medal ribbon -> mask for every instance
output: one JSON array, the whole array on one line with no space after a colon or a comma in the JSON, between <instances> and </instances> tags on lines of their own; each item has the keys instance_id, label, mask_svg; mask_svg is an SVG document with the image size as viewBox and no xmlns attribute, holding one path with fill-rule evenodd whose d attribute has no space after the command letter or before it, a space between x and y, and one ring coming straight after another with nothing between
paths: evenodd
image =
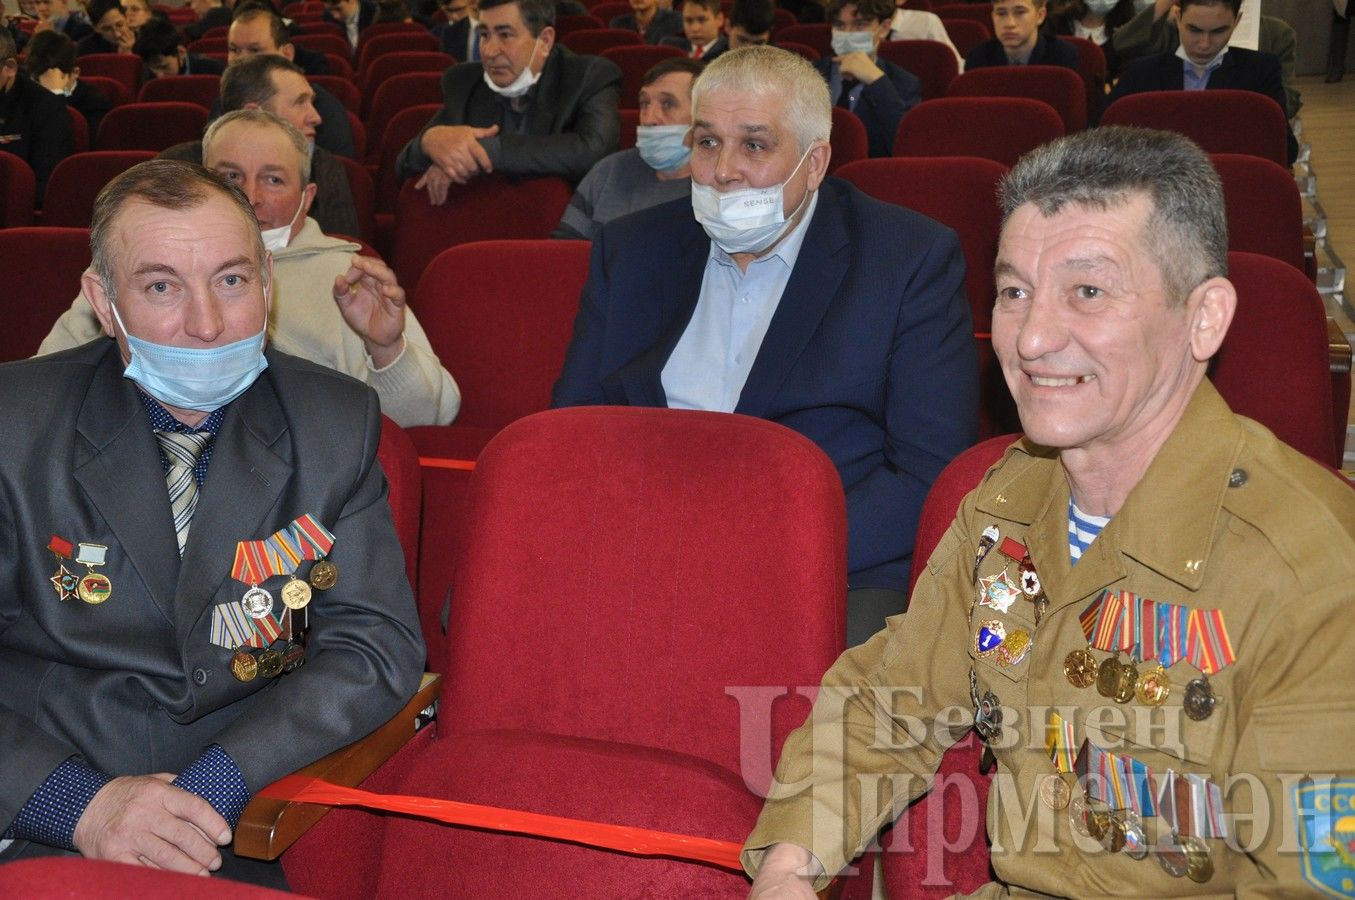
<instances>
[{"instance_id":1,"label":"medal ribbon","mask_svg":"<svg viewBox=\"0 0 1355 900\"><path fill-rule=\"evenodd\" d=\"M1102 595L1100 607L1089 642L1092 647L1106 651L1122 649L1118 634L1124 610L1122 596L1117 592L1106 592Z\"/></svg>"},{"instance_id":2,"label":"medal ribbon","mask_svg":"<svg viewBox=\"0 0 1355 900\"><path fill-rule=\"evenodd\" d=\"M1087 797L1093 800L1107 801L1107 784L1104 763L1105 752L1088 739L1084 739L1078 754L1075 766L1075 771Z\"/></svg>"},{"instance_id":3,"label":"medal ribbon","mask_svg":"<svg viewBox=\"0 0 1355 900\"><path fill-rule=\"evenodd\" d=\"M1074 771L1076 762L1073 749L1074 734L1072 722L1064 719L1057 713L1052 711L1046 728L1046 747L1058 773L1070 773Z\"/></svg>"},{"instance_id":4,"label":"medal ribbon","mask_svg":"<svg viewBox=\"0 0 1355 900\"><path fill-rule=\"evenodd\" d=\"M1203 838L1228 838L1227 822L1224 818L1220 787L1206 775L1188 773L1183 778L1179 778L1177 789L1179 793L1182 785L1188 786L1188 800L1191 812L1192 831L1181 831Z\"/></svg>"},{"instance_id":5,"label":"medal ribbon","mask_svg":"<svg viewBox=\"0 0 1355 900\"><path fill-rule=\"evenodd\" d=\"M1235 661L1235 656L1220 609L1196 609L1190 611L1190 621L1188 647L1190 662L1205 675L1214 674Z\"/></svg>"},{"instance_id":6,"label":"medal ribbon","mask_svg":"<svg viewBox=\"0 0 1355 900\"><path fill-rule=\"evenodd\" d=\"M1123 809L1132 804L1133 793L1125 764L1128 760L1108 751L1102 754L1103 773L1108 785L1108 805L1113 810Z\"/></svg>"},{"instance_id":7,"label":"medal ribbon","mask_svg":"<svg viewBox=\"0 0 1355 900\"><path fill-rule=\"evenodd\" d=\"M239 541L237 545L235 557L231 573L233 578L244 583L256 586L267 579L264 549L261 541Z\"/></svg>"},{"instance_id":8,"label":"medal ribbon","mask_svg":"<svg viewBox=\"0 0 1355 900\"><path fill-rule=\"evenodd\" d=\"M1079 622L1084 635L1090 644L1097 620L1098 615L1102 605L1110 592L1107 590L1090 603L1086 609L1079 616Z\"/></svg>"},{"instance_id":9,"label":"medal ribbon","mask_svg":"<svg viewBox=\"0 0 1355 900\"><path fill-rule=\"evenodd\" d=\"M304 560L318 560L327 556L335 541L335 536L322 525L309 513L295 520L289 527L303 553Z\"/></svg>"},{"instance_id":10,"label":"medal ribbon","mask_svg":"<svg viewBox=\"0 0 1355 900\"><path fill-rule=\"evenodd\" d=\"M1153 796L1153 787L1154 777L1152 771L1146 764L1129 757L1124 757L1129 767L1129 776L1132 786L1133 809L1146 817L1156 816L1156 811Z\"/></svg>"},{"instance_id":11,"label":"medal ribbon","mask_svg":"<svg viewBox=\"0 0 1355 900\"><path fill-rule=\"evenodd\" d=\"M74 551L74 545L69 541L54 534L50 538L47 548L59 557L64 559L71 557Z\"/></svg>"},{"instance_id":12,"label":"medal ribbon","mask_svg":"<svg viewBox=\"0 0 1355 900\"><path fill-rule=\"evenodd\" d=\"M1192 609L1184 606L1143 598L1129 591L1114 592L1106 590L1079 615L1079 622L1090 647L1105 651L1127 651L1134 661L1156 660L1166 669L1184 658L1204 674L1211 675L1235 662L1235 653L1220 609Z\"/></svg>"},{"instance_id":13,"label":"medal ribbon","mask_svg":"<svg viewBox=\"0 0 1355 900\"><path fill-rule=\"evenodd\" d=\"M299 541L290 530L290 525L264 540L269 552L269 562L277 574L289 575L293 574L304 557L303 549Z\"/></svg>"}]
</instances>

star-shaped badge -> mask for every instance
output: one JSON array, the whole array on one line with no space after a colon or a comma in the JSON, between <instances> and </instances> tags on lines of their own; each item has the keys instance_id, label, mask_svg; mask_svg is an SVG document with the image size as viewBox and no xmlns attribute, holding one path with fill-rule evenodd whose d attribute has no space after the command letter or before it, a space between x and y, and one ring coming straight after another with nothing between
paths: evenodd
<instances>
[{"instance_id":1,"label":"star-shaped badge","mask_svg":"<svg viewBox=\"0 0 1355 900\"><path fill-rule=\"evenodd\" d=\"M1021 595L1020 590L1008 580L1005 571L996 575L980 578L982 593L979 601L980 605L992 608L1003 614L1007 613L1011 607Z\"/></svg>"},{"instance_id":2,"label":"star-shaped badge","mask_svg":"<svg viewBox=\"0 0 1355 900\"><path fill-rule=\"evenodd\" d=\"M65 601L76 595L78 587L78 578L63 565L59 563L59 568L49 580L54 586L60 600Z\"/></svg>"}]
</instances>

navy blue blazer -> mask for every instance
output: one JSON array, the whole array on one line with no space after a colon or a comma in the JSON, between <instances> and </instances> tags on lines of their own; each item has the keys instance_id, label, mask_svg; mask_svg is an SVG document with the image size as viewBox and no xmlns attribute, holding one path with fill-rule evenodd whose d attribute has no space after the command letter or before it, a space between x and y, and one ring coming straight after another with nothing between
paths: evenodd
<instances>
[{"instance_id":1,"label":"navy blue blazer","mask_svg":"<svg viewBox=\"0 0 1355 900\"><path fill-rule=\"evenodd\" d=\"M869 141L869 157L892 157L894 138L900 121L906 111L921 102L921 84L918 78L904 68L878 57L874 62L885 73L883 77L864 87L856 106L852 111L865 125ZM831 102L836 106L845 86L840 76L838 63L831 56L812 63L829 84Z\"/></svg>"},{"instance_id":2,"label":"navy blue blazer","mask_svg":"<svg viewBox=\"0 0 1355 900\"><path fill-rule=\"evenodd\" d=\"M1077 51L1073 46L1057 38L1040 34L1027 65L1059 65L1080 71ZM965 70L984 67L1009 65L1004 46L997 38L992 38L975 46L965 57Z\"/></svg>"},{"instance_id":3,"label":"navy blue blazer","mask_svg":"<svg viewBox=\"0 0 1355 900\"><path fill-rule=\"evenodd\" d=\"M1210 76L1205 89L1230 89L1251 91L1268 95L1289 116L1279 61L1276 55L1230 46L1217 69ZM1120 97L1141 92L1184 89L1184 61L1172 51L1135 60L1126 64L1120 78L1107 101L1107 107ZM1290 129L1287 135L1290 164L1297 158L1297 142Z\"/></svg>"},{"instance_id":4,"label":"navy blue blazer","mask_svg":"<svg viewBox=\"0 0 1355 900\"><path fill-rule=\"evenodd\" d=\"M914 212L870 198L846 182L831 177L822 184L817 205L794 268L734 411L781 423L809 437L832 459L843 482L847 500L849 586L906 590L918 513L932 481L950 459L975 441L977 426L977 359L964 283L964 263L956 233ZM711 245L685 198L619 218L603 226L593 245L591 266L562 373L554 388L553 405L667 405L660 374L695 310Z\"/></svg>"}]
</instances>

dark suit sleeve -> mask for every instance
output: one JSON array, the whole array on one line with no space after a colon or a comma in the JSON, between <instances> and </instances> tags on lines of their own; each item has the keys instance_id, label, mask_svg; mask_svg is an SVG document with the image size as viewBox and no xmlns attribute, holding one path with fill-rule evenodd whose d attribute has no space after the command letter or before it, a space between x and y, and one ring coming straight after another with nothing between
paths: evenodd
<instances>
[{"instance_id":1,"label":"dark suit sleeve","mask_svg":"<svg viewBox=\"0 0 1355 900\"><path fill-rule=\"evenodd\" d=\"M620 131L618 107L621 79L620 69L608 60L590 60L575 112L559 131L551 134L502 134L481 140L496 172L528 177L559 176L577 184L601 158L619 149Z\"/></svg>"},{"instance_id":2,"label":"dark suit sleeve","mask_svg":"<svg viewBox=\"0 0 1355 900\"><path fill-rule=\"evenodd\" d=\"M252 792L312 761L367 734L389 719L416 690L426 656L404 567L404 557L392 524L385 479L376 458L381 422L376 394L369 391L360 464L340 515L330 527L335 536L333 558L340 567L340 582L327 592L317 592L310 606L311 630L305 665L275 682L262 702L255 703L214 737L235 762Z\"/></svg>"},{"instance_id":3,"label":"dark suit sleeve","mask_svg":"<svg viewBox=\"0 0 1355 900\"><path fill-rule=\"evenodd\" d=\"M459 114L455 115L451 111L465 101L458 87L458 66L452 66L444 72L441 83L443 98L443 105L417 135L406 144L397 157L396 166L397 181L401 182L410 177L420 175L432 165L432 160L422 149L421 142L424 135L430 128L441 126L464 124L469 124L460 120ZM479 64L462 64L473 65L475 69L480 69Z\"/></svg>"},{"instance_id":4,"label":"dark suit sleeve","mask_svg":"<svg viewBox=\"0 0 1355 900\"><path fill-rule=\"evenodd\" d=\"M313 160L315 169L312 179L317 184L317 194L311 213L324 233L361 237L361 228L346 170L341 162L331 155L322 157L318 152Z\"/></svg>"},{"instance_id":5,"label":"dark suit sleeve","mask_svg":"<svg viewBox=\"0 0 1355 900\"><path fill-rule=\"evenodd\" d=\"M571 340L561 374L553 389L552 407L569 407L604 403L604 397L601 384L603 352L607 315L611 289L607 245L608 229L599 229L592 246L589 276L583 290Z\"/></svg>"},{"instance_id":6,"label":"dark suit sleeve","mask_svg":"<svg viewBox=\"0 0 1355 900\"><path fill-rule=\"evenodd\" d=\"M899 558L901 545L910 553L921 507L932 482L947 463L976 439L978 394L976 349L964 286L964 263L958 239L949 229L936 232L930 246L916 248L922 259L909 280L898 286L898 315L887 373L884 415L885 449L883 462L867 476L847 488L847 521L864 526L849 528L848 556L854 571L867 570Z\"/></svg>"},{"instance_id":7,"label":"dark suit sleeve","mask_svg":"<svg viewBox=\"0 0 1355 900\"><path fill-rule=\"evenodd\" d=\"M892 156L894 139L899 122L907 110L921 102L920 83L916 77L900 68L885 69L885 75L865 87L854 111L865 125L869 140L869 154L872 158Z\"/></svg>"}]
</instances>

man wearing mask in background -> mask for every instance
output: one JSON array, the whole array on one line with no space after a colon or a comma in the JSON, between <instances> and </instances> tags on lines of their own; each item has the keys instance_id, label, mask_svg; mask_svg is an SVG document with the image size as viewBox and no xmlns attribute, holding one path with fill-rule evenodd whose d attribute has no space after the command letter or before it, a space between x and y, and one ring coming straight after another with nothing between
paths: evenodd
<instances>
[{"instance_id":1,"label":"man wearing mask in background","mask_svg":"<svg viewBox=\"0 0 1355 900\"><path fill-rule=\"evenodd\" d=\"M0 860L61 853L286 887L280 865L236 858L229 848L239 816L253 795L277 779L365 735L388 720L417 690L425 651L376 453L382 421L375 393L352 380L266 345L272 268L250 205L232 185L197 165L155 159L134 167L105 186L95 204L91 230L92 267L81 278L107 336L61 354L0 366L0 412L8 422L41 424L0 430L0 502L9 536L0 550L0 830ZM302 562L231 567L244 542L284 541Z\"/></svg>"},{"instance_id":2,"label":"man wearing mask in background","mask_svg":"<svg viewBox=\"0 0 1355 900\"><path fill-rule=\"evenodd\" d=\"M576 184L600 158L618 149L620 124L617 109L622 72L614 63L600 57L575 54L555 42L554 7L550 0L486 0L480 3L480 63L465 63L449 68L442 77L443 107L422 131L403 148L396 163L399 179L417 176L416 188L426 191L434 206L444 203L451 183L463 184L480 175L495 172L524 177L559 176Z\"/></svg>"},{"instance_id":3,"label":"man wearing mask in background","mask_svg":"<svg viewBox=\"0 0 1355 900\"><path fill-rule=\"evenodd\" d=\"M690 201L678 200L624 217L600 228L563 372L554 387L553 405L636 405L733 412L774 420L812 439L834 461L846 493L848 534L847 642L862 641L903 608L917 518L929 486L946 463L974 440L977 428L977 364L959 243L954 233L908 210L867 197L846 182L825 177L830 155L831 104L824 81L806 59L777 48L752 47L728 52L707 67L694 84Z\"/></svg>"},{"instance_id":4,"label":"man wearing mask in background","mask_svg":"<svg viewBox=\"0 0 1355 900\"><path fill-rule=\"evenodd\" d=\"M693 82L704 66L703 62L685 57L662 60L646 73L639 94L640 119L634 148L619 151L599 161L581 182L552 237L592 241L601 225L621 216L690 195L690 158L691 94Z\"/></svg>"},{"instance_id":5,"label":"man wearing mask in background","mask_svg":"<svg viewBox=\"0 0 1355 900\"><path fill-rule=\"evenodd\" d=\"M921 85L918 78L904 69L877 56L878 45L889 34L893 9L892 0L830 0L826 10L832 27L833 58L817 60L813 65L828 82L831 102L854 113L866 127L870 157L891 157L894 139L899 122L907 110L921 102Z\"/></svg>"},{"instance_id":6,"label":"man wearing mask in background","mask_svg":"<svg viewBox=\"0 0 1355 900\"><path fill-rule=\"evenodd\" d=\"M383 412L404 427L451 423L459 409L460 393L449 373L442 367L413 314L405 306L405 295L390 269L377 258L354 255L359 248L351 242L325 235L308 213L317 188L310 183L305 139L295 128L262 109L245 109L226 114L209 126L202 148L204 165L243 189L256 214L274 269L274 299L270 325L271 342L276 348L344 373L370 385L380 398ZM100 328L83 295L63 314L38 351L48 353L78 345L97 337Z\"/></svg>"}]
</instances>

